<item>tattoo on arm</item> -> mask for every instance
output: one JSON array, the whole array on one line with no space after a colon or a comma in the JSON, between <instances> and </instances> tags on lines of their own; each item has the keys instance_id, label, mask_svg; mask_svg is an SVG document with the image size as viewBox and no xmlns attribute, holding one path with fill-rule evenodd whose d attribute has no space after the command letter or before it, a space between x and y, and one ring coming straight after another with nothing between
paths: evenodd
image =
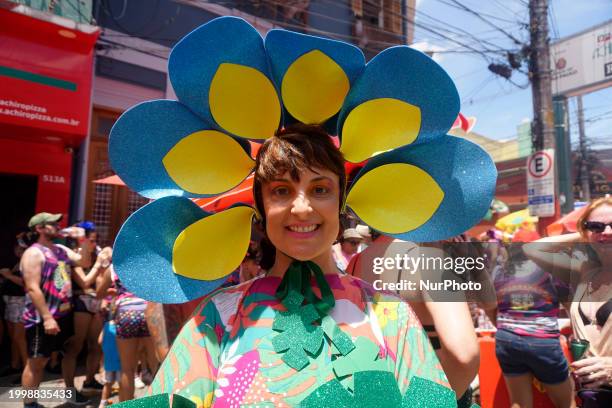
<instances>
[{"instance_id":1,"label":"tattoo on arm","mask_svg":"<svg viewBox=\"0 0 612 408\"><path fill-rule=\"evenodd\" d=\"M158 303L149 302L145 311L145 316L148 328L155 345L160 361L164 358L168 351L170 345L167 337L163 306L162 304Z\"/></svg>"}]
</instances>

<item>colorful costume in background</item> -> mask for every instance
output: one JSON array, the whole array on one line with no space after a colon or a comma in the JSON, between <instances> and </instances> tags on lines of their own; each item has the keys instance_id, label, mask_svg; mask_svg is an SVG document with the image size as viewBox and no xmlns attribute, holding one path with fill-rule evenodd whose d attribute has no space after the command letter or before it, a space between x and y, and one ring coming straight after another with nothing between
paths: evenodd
<instances>
[{"instance_id":1,"label":"colorful costume in background","mask_svg":"<svg viewBox=\"0 0 612 408\"><path fill-rule=\"evenodd\" d=\"M489 208L497 173L491 158L479 147L466 140L446 135L458 114L459 98L452 80L431 58L404 45L387 49L366 64L362 52L351 44L280 30L271 30L264 39L243 19L222 16L193 31L175 46L169 58L169 76L179 101L160 100L142 103L124 113L112 129L109 146L111 165L130 188L155 201L138 210L124 224L115 243L114 266L124 285L138 296L160 303L183 303L215 290L240 263L248 249L255 209L242 203L213 215L202 210L188 198L210 197L232 189L250 174L254 165L249 142L273 137L278 128L297 122L321 125L338 136L345 159L354 163L366 162L347 192L346 203L364 222L377 231L403 240L432 241L457 235L479 221ZM349 276L324 276L314 263L295 261L282 279L263 277L208 295L175 341L152 386L152 393L175 393L174 406L193 402L199 406L385 406L454 406L455 399L429 342L412 311L401 299L375 292L368 284ZM168 404L169 398L160 394L148 403Z\"/></svg>"}]
</instances>

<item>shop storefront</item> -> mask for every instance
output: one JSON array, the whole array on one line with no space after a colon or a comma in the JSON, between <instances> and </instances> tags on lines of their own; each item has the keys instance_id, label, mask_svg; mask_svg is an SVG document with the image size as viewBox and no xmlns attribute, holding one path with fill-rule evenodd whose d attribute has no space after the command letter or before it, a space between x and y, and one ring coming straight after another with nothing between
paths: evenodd
<instances>
[{"instance_id":1,"label":"shop storefront","mask_svg":"<svg viewBox=\"0 0 612 408\"><path fill-rule=\"evenodd\" d=\"M14 234L25 227L30 216L35 212L46 211L68 215L73 180L74 150L80 146L87 137L91 113L92 70L94 46L98 35L98 28L89 25L77 24L64 18L50 15L21 6L12 6L0 1L0 85L0 186L3 199L0 205L1 228L0 245L0 261L10 255Z\"/></svg>"}]
</instances>

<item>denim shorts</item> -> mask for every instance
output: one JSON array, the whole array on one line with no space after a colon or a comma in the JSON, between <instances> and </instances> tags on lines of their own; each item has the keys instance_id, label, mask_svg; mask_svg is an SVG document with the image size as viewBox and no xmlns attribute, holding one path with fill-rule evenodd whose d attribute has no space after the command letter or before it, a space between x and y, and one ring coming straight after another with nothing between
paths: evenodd
<instances>
[{"instance_id":1,"label":"denim shorts","mask_svg":"<svg viewBox=\"0 0 612 408\"><path fill-rule=\"evenodd\" d=\"M541 383L552 385L564 382L569 376L568 362L562 350L559 338L542 338L520 335L501 329L496 332L496 355L503 373L507 376L517 376L532 373Z\"/></svg>"}]
</instances>

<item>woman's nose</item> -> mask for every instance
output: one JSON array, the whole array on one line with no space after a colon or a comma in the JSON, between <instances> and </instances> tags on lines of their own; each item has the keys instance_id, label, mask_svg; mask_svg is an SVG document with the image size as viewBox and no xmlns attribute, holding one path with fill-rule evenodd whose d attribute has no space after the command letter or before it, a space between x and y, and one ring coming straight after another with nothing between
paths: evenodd
<instances>
[{"instance_id":1,"label":"woman's nose","mask_svg":"<svg viewBox=\"0 0 612 408\"><path fill-rule=\"evenodd\" d=\"M292 213L296 214L301 213L312 211L312 210L309 199L307 198L305 194L301 193L299 193L296 197L292 204Z\"/></svg>"}]
</instances>

